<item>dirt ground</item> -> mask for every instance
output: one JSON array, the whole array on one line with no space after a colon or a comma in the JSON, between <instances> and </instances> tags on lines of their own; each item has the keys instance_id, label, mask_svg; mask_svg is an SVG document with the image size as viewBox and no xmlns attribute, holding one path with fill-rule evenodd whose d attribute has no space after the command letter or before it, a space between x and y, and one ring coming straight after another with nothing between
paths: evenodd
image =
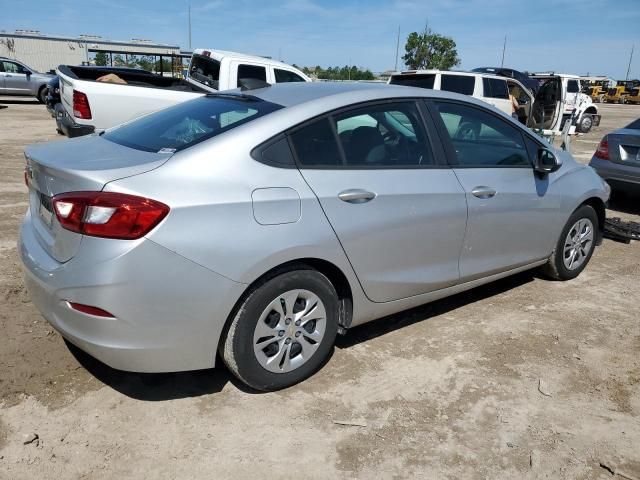
<instances>
[{"instance_id":1,"label":"dirt ground","mask_svg":"<svg viewBox=\"0 0 640 480\"><path fill-rule=\"evenodd\" d=\"M28 100L0 99L8 108L0 110L0 333L0 479L223 478L289 478L312 479L360 478L489 479L595 479L640 478L640 243L627 245L605 240L580 278L567 283L549 282L529 272L354 329L340 339L329 363L313 378L285 391L263 394L245 391L224 368L179 374L146 375L118 372L67 346L33 307L24 288L16 247L19 225L28 203L23 178L23 147L29 143L60 140L44 107ZM640 106L602 106L603 125L573 142L576 158L587 163L603 134L640 116ZM640 198L618 197L608 214L639 218Z\"/></svg>"}]
</instances>

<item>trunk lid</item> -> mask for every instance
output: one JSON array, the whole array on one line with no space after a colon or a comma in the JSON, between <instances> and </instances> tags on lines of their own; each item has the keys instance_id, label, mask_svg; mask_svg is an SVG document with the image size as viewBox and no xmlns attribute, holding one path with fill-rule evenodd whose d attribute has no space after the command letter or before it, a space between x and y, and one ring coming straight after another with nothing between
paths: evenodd
<instances>
[{"instance_id":1,"label":"trunk lid","mask_svg":"<svg viewBox=\"0 0 640 480\"><path fill-rule=\"evenodd\" d=\"M609 155L612 162L625 165L640 167L640 130L630 129L621 129L607 135L609 147Z\"/></svg>"},{"instance_id":2,"label":"trunk lid","mask_svg":"<svg viewBox=\"0 0 640 480\"><path fill-rule=\"evenodd\" d=\"M25 150L27 176L29 183L29 199L32 222L36 237L44 249L59 262L66 262L76 254L82 239L81 235L62 228L53 212L52 197L61 193L79 191L101 191L106 184L112 181L140 174L159 167L171 157L172 153L158 153L135 150L106 140L96 135L92 135L64 141L32 145Z\"/></svg>"}]
</instances>

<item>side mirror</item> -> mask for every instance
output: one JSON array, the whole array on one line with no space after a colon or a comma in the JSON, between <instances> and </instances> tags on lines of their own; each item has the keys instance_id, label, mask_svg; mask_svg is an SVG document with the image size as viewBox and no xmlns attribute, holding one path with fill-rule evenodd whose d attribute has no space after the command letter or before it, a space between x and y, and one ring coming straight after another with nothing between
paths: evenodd
<instances>
[{"instance_id":1,"label":"side mirror","mask_svg":"<svg viewBox=\"0 0 640 480\"><path fill-rule=\"evenodd\" d=\"M26 70L25 73L28 80L32 74L33 73L29 70Z\"/></svg>"},{"instance_id":2,"label":"side mirror","mask_svg":"<svg viewBox=\"0 0 640 480\"><path fill-rule=\"evenodd\" d=\"M548 174L557 171L562 165L561 161L554 153L549 150L545 148L540 148L538 151L536 161L534 166L534 170L540 173L544 174Z\"/></svg>"}]
</instances>

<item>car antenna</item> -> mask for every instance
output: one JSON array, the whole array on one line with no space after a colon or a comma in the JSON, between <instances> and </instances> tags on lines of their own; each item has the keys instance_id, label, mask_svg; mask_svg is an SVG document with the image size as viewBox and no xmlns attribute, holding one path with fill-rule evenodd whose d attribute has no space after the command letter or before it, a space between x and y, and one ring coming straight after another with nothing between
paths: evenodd
<instances>
[{"instance_id":1,"label":"car antenna","mask_svg":"<svg viewBox=\"0 0 640 480\"><path fill-rule=\"evenodd\" d=\"M264 81L259 79L251 78L242 78L238 80L238 82L241 88L241 91L253 90L270 87L272 85Z\"/></svg>"}]
</instances>

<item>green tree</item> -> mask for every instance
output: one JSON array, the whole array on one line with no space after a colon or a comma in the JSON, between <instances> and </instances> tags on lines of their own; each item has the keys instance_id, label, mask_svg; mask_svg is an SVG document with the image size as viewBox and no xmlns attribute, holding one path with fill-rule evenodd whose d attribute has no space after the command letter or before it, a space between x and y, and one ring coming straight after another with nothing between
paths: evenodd
<instances>
[{"instance_id":1,"label":"green tree","mask_svg":"<svg viewBox=\"0 0 640 480\"><path fill-rule=\"evenodd\" d=\"M113 56L113 65L116 66L126 66L124 58L119 54Z\"/></svg>"},{"instance_id":2,"label":"green tree","mask_svg":"<svg viewBox=\"0 0 640 480\"><path fill-rule=\"evenodd\" d=\"M154 58L151 56L142 56L138 61L138 63L139 67L143 69L148 71L152 71L154 66Z\"/></svg>"},{"instance_id":3,"label":"green tree","mask_svg":"<svg viewBox=\"0 0 640 480\"><path fill-rule=\"evenodd\" d=\"M461 63L457 53L455 41L451 38L433 32L432 30L425 26L423 33L413 32L408 36L405 48L406 54L402 57L406 65L411 69L432 69L447 70Z\"/></svg>"},{"instance_id":4,"label":"green tree","mask_svg":"<svg viewBox=\"0 0 640 480\"><path fill-rule=\"evenodd\" d=\"M96 67L97 66L106 66L108 61L108 57L106 53L104 52L97 52L94 59Z\"/></svg>"}]
</instances>

